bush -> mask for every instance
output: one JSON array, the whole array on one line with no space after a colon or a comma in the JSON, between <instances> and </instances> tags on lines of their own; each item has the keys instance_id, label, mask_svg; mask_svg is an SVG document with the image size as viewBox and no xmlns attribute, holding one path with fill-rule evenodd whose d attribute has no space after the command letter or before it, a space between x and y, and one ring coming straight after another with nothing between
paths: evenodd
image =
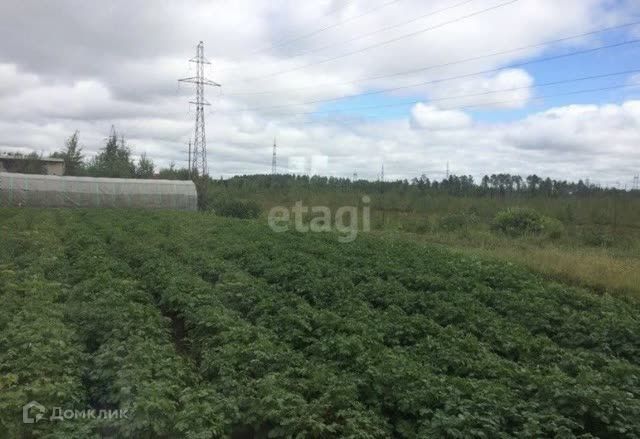
<instances>
[{"instance_id":1,"label":"bush","mask_svg":"<svg viewBox=\"0 0 640 439\"><path fill-rule=\"evenodd\" d=\"M551 239L558 239L562 237L565 233L565 228L563 223L557 219L551 217L543 216L542 219L542 223L543 227L542 234L547 237Z\"/></svg>"},{"instance_id":2,"label":"bush","mask_svg":"<svg viewBox=\"0 0 640 439\"><path fill-rule=\"evenodd\" d=\"M584 244L589 246L600 247L611 247L614 243L614 238L610 231L609 231L603 227L587 227L582 230L580 234L581 239Z\"/></svg>"},{"instance_id":3,"label":"bush","mask_svg":"<svg viewBox=\"0 0 640 439\"><path fill-rule=\"evenodd\" d=\"M260 214L261 210L259 205L254 201L228 200L222 200L213 203L214 211L217 215L228 217L231 217L243 219L256 219Z\"/></svg>"},{"instance_id":4,"label":"bush","mask_svg":"<svg viewBox=\"0 0 640 439\"><path fill-rule=\"evenodd\" d=\"M425 234L431 232L431 225L427 218L419 220L409 221L402 224L400 228L402 231L412 233L421 234Z\"/></svg>"},{"instance_id":5,"label":"bush","mask_svg":"<svg viewBox=\"0 0 640 439\"><path fill-rule=\"evenodd\" d=\"M457 231L478 223L478 217L473 213L453 213L445 215L439 219L438 223L438 227L442 230L451 232L452 231Z\"/></svg>"},{"instance_id":6,"label":"bush","mask_svg":"<svg viewBox=\"0 0 640 439\"><path fill-rule=\"evenodd\" d=\"M492 224L492 229L514 237L519 236L531 235L536 236L546 236L552 239L559 239L565 232L564 225L557 219L545 216L534 210L529 208L510 208L497 213Z\"/></svg>"}]
</instances>

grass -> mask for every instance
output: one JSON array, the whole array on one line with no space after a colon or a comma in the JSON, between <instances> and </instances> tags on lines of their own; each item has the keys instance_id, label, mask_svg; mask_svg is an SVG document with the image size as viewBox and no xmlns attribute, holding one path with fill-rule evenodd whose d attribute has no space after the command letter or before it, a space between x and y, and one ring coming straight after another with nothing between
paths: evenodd
<instances>
[{"instance_id":1,"label":"grass","mask_svg":"<svg viewBox=\"0 0 640 439\"><path fill-rule=\"evenodd\" d=\"M541 243L526 239L511 239L504 237L475 234L464 236L448 233L418 234L398 232L392 234L397 237L429 243L435 243L468 255L474 255L484 258L514 263L541 274L546 278L591 289L597 292L640 298L640 258L619 250L608 248L595 248L583 246L564 246L553 243ZM483 235L484 239L478 237Z\"/></svg>"},{"instance_id":2,"label":"grass","mask_svg":"<svg viewBox=\"0 0 640 439\"><path fill-rule=\"evenodd\" d=\"M455 230L447 230L440 224L443 217L434 215L428 217L418 214L405 215L389 218L385 223L377 222L377 233L389 235L397 239L405 239L444 246L462 253L517 264L542 275L546 278L590 289L596 292L640 298L640 235L635 227L613 227L609 225L565 223L566 232L559 239L537 236L513 237L491 231L487 218L477 218L474 223L462 226Z\"/></svg>"},{"instance_id":3,"label":"grass","mask_svg":"<svg viewBox=\"0 0 640 439\"><path fill-rule=\"evenodd\" d=\"M371 213L373 227L376 232L398 238L438 244L465 254L514 263L540 274L546 278L590 289L600 294L604 293L640 298L640 226L636 217L635 200L617 201L613 197L599 196L582 199L559 199L529 198L509 199L439 196L403 203L403 198L390 195L383 199L373 199ZM505 208L514 206L529 207L562 222L565 232L559 239L541 237L509 237L490 231L490 224L497 212ZM299 199L307 206L327 205L334 210L341 205L358 205L358 195L352 192L293 193L284 191L261 194L260 198L243 192L241 198L258 202L264 210L260 219L266 222L267 213L272 206L291 206ZM470 224L456 225L455 216L469 216L474 219Z\"/></svg>"}]
</instances>

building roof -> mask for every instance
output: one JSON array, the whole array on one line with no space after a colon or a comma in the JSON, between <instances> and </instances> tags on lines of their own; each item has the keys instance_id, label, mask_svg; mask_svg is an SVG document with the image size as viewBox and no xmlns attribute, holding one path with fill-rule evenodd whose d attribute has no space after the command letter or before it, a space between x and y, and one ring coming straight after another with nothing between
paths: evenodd
<instances>
[{"instance_id":1,"label":"building roof","mask_svg":"<svg viewBox=\"0 0 640 439\"><path fill-rule=\"evenodd\" d=\"M17 156L5 154L0 154L0 160L35 160L39 161L46 162L65 163L63 159L48 157L37 157L39 158L24 156Z\"/></svg>"}]
</instances>

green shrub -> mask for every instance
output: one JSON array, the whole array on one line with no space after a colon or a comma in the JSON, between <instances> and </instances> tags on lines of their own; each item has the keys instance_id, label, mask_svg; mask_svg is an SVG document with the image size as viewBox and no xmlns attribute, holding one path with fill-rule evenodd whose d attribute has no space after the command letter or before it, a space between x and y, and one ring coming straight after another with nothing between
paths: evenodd
<instances>
[{"instance_id":1,"label":"green shrub","mask_svg":"<svg viewBox=\"0 0 640 439\"><path fill-rule=\"evenodd\" d=\"M608 230L603 227L587 227L582 230L580 234L581 239L584 244L589 246L598 247L608 247L612 246L614 242L614 238L612 234Z\"/></svg>"},{"instance_id":2,"label":"green shrub","mask_svg":"<svg viewBox=\"0 0 640 439\"><path fill-rule=\"evenodd\" d=\"M427 218L424 219L404 222L401 226L400 229L405 232L420 234L425 234L431 231L432 227Z\"/></svg>"},{"instance_id":3,"label":"green shrub","mask_svg":"<svg viewBox=\"0 0 640 439\"><path fill-rule=\"evenodd\" d=\"M559 239L565 232L564 225L557 219L545 216L533 209L527 208L510 208L497 213L492 223L492 229L514 237L519 236L531 235L536 236L546 236L552 239Z\"/></svg>"},{"instance_id":4,"label":"green shrub","mask_svg":"<svg viewBox=\"0 0 640 439\"><path fill-rule=\"evenodd\" d=\"M243 219L256 219L260 214L261 210L259 205L254 201L228 200L221 200L213 203L213 209L216 214L221 216L238 218Z\"/></svg>"},{"instance_id":5,"label":"green shrub","mask_svg":"<svg viewBox=\"0 0 640 439\"><path fill-rule=\"evenodd\" d=\"M554 240L562 237L565 233L565 228L563 223L557 219L551 217L543 216L542 219L542 223L543 227L542 234L547 237Z\"/></svg>"},{"instance_id":6,"label":"green shrub","mask_svg":"<svg viewBox=\"0 0 640 439\"><path fill-rule=\"evenodd\" d=\"M477 224L479 221L477 216L472 212L470 213L454 213L445 215L440 218L438 222L438 227L442 230L451 232L452 231L457 231L466 228L471 225Z\"/></svg>"}]
</instances>

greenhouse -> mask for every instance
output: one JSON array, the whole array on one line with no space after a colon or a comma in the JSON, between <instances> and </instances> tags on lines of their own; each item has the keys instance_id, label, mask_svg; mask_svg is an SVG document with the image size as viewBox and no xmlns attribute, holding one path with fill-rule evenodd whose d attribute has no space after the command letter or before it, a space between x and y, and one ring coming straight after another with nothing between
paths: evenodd
<instances>
[{"instance_id":1,"label":"greenhouse","mask_svg":"<svg viewBox=\"0 0 640 439\"><path fill-rule=\"evenodd\" d=\"M19 207L119 208L134 208L180 210L197 210L197 193L193 181L128 179L112 178L75 177L63 177L48 175L22 174L0 172L0 207L14 206Z\"/></svg>"}]
</instances>

